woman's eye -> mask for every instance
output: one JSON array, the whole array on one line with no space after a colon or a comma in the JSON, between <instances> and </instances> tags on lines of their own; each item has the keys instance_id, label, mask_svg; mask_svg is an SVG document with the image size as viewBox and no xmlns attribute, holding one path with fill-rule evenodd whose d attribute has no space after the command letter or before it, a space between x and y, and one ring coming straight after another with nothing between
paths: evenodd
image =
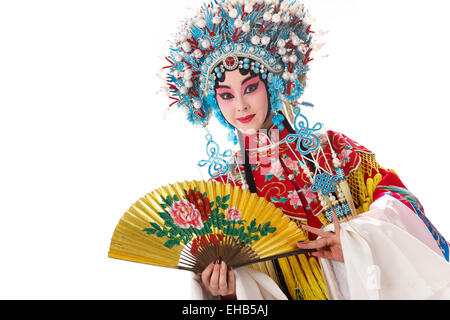
<instances>
[{"instance_id":1,"label":"woman's eye","mask_svg":"<svg viewBox=\"0 0 450 320\"><path fill-rule=\"evenodd\" d=\"M234 96L232 94L228 93L223 93L219 95L221 96L220 97L224 100L228 100L234 98Z\"/></svg>"},{"instance_id":2,"label":"woman's eye","mask_svg":"<svg viewBox=\"0 0 450 320\"><path fill-rule=\"evenodd\" d=\"M256 84L252 84L246 87L244 92L245 94L250 93L254 91L258 88L258 83L254 83Z\"/></svg>"}]
</instances>

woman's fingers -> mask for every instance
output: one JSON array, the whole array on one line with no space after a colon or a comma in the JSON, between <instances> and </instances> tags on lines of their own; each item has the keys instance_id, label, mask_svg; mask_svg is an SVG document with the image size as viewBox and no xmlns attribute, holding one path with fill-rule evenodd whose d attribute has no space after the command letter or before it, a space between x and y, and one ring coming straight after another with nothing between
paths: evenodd
<instances>
[{"instance_id":1,"label":"woman's fingers","mask_svg":"<svg viewBox=\"0 0 450 320\"><path fill-rule=\"evenodd\" d=\"M204 270L201 274L201 278L203 283L207 289L209 289L209 285L211 276L212 273L214 268L214 264L212 263L210 263Z\"/></svg>"},{"instance_id":2,"label":"woman's fingers","mask_svg":"<svg viewBox=\"0 0 450 320\"><path fill-rule=\"evenodd\" d=\"M306 225L302 225L302 228L308 231L321 237L321 238L312 241L304 242L300 242L296 245L301 249L315 249L317 250L311 254L315 257L331 259L339 261L344 261L340 240L340 226L339 219L335 211L332 210L333 223L334 227L334 232L326 231L308 226Z\"/></svg>"},{"instance_id":3,"label":"woman's fingers","mask_svg":"<svg viewBox=\"0 0 450 320\"><path fill-rule=\"evenodd\" d=\"M201 275L202 281L205 287L214 297L219 295L223 296L234 295L236 288L236 282L235 275L232 269L228 268L225 262L223 262L220 258L213 263L212 263L205 268Z\"/></svg>"},{"instance_id":4,"label":"woman's fingers","mask_svg":"<svg viewBox=\"0 0 450 320\"><path fill-rule=\"evenodd\" d=\"M297 246L301 249L319 249L324 247L328 245L328 242L326 238L323 238L319 239L307 242L303 242L297 243Z\"/></svg>"},{"instance_id":5,"label":"woman's fingers","mask_svg":"<svg viewBox=\"0 0 450 320\"><path fill-rule=\"evenodd\" d=\"M220 265L217 263L215 263L213 268L213 272L212 272L209 284L209 288L211 293L215 296L219 295L219 285L220 269Z\"/></svg>"},{"instance_id":6,"label":"woman's fingers","mask_svg":"<svg viewBox=\"0 0 450 320\"><path fill-rule=\"evenodd\" d=\"M222 262L220 266L219 277L219 285L218 290L220 295L228 295L228 281L227 272L228 274L226 263L224 262Z\"/></svg>"},{"instance_id":7,"label":"woman's fingers","mask_svg":"<svg viewBox=\"0 0 450 320\"><path fill-rule=\"evenodd\" d=\"M326 237L330 236L331 233L327 231L326 231L316 228L306 225L302 225L301 227L305 230L312 233L322 237Z\"/></svg>"},{"instance_id":8,"label":"woman's fingers","mask_svg":"<svg viewBox=\"0 0 450 320\"><path fill-rule=\"evenodd\" d=\"M334 258L332 252L329 250L318 250L318 251L311 253L314 257L319 258L333 259Z\"/></svg>"}]
</instances>

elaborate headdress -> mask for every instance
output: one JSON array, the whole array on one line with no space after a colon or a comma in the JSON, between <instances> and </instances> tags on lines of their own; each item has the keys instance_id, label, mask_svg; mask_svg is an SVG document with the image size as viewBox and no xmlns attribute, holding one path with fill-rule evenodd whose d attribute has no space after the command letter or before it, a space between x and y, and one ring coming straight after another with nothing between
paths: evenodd
<instances>
[{"instance_id":1,"label":"elaborate headdress","mask_svg":"<svg viewBox=\"0 0 450 320\"><path fill-rule=\"evenodd\" d=\"M280 124L283 119L277 112L288 107L287 113L292 113L292 107L303 92L304 81L313 48L319 50L321 45L314 44L312 37L311 24L313 20L297 0L216 0L204 4L196 15L185 23L171 45L170 52L166 59L170 64L164 68L167 72L166 79L167 85L166 90L172 102L171 106L176 104L187 112L188 120L195 124L206 125L213 113L220 123L229 129L233 129L222 116L216 101L214 89L215 80L221 77L226 70L233 70L237 68L251 69L255 73L260 73L262 78L267 80L271 106L275 114L273 122Z\"/></svg>"}]
</instances>

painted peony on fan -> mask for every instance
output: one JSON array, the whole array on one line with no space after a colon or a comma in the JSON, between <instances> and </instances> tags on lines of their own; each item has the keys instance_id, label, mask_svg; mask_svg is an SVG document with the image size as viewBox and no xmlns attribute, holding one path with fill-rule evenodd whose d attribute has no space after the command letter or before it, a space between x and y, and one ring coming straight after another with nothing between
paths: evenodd
<instances>
[{"instance_id":1,"label":"painted peony on fan","mask_svg":"<svg viewBox=\"0 0 450 320\"><path fill-rule=\"evenodd\" d=\"M296 242L307 240L307 232L301 229L273 204L258 196L238 187L213 181L187 181L164 186L147 194L136 202L127 210L118 223L113 234L108 255L109 257L167 267L200 272L209 264L220 256L228 265L235 268L249 264L268 260L284 256L304 253L308 250L297 250Z\"/></svg>"}]
</instances>

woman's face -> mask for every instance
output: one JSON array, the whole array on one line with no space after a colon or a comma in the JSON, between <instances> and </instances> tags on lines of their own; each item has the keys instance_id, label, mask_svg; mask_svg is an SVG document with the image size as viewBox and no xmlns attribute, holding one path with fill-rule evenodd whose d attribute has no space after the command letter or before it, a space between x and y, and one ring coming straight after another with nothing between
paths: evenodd
<instances>
[{"instance_id":1,"label":"woman's face","mask_svg":"<svg viewBox=\"0 0 450 320\"><path fill-rule=\"evenodd\" d=\"M268 97L265 84L258 75L253 77L251 74L243 75L237 69L232 71L226 71L225 80L218 85L216 89L216 97L218 105L225 119L234 127L245 134L254 134L257 130L270 128L271 122L271 116L267 117L268 107Z\"/></svg>"}]
</instances>

